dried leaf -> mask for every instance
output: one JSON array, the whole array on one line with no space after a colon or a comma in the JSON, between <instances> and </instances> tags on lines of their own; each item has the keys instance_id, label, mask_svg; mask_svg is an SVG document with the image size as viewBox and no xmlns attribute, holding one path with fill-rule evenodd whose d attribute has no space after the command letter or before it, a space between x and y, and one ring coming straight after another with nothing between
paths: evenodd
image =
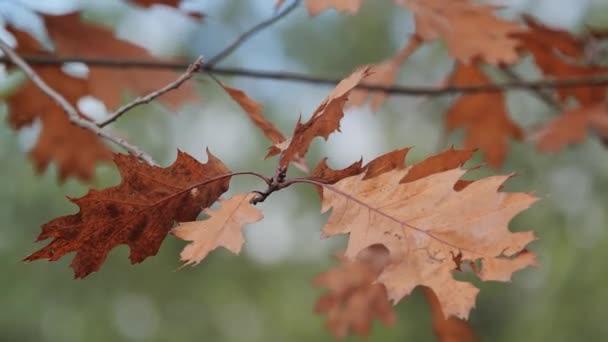
<instances>
[{"instance_id":1,"label":"dried leaf","mask_svg":"<svg viewBox=\"0 0 608 342\"><path fill-rule=\"evenodd\" d=\"M51 162L57 163L60 181L72 176L88 182L93 181L97 163L111 161L112 155L108 147L93 133L70 123L67 115L63 109L38 88L34 83L28 80L25 84L7 98L9 110L8 120L12 127L16 129L23 128L32 124L39 118L41 125L40 135L30 154L36 170L40 173L44 171ZM41 78L65 97L68 102L75 106L79 98L87 93L88 83L84 80L72 77L64 73L59 68L51 66L38 66L34 68ZM42 50L39 44L30 36L19 31L13 32L19 43L18 53Z\"/></svg>"},{"instance_id":2,"label":"dried leaf","mask_svg":"<svg viewBox=\"0 0 608 342\"><path fill-rule=\"evenodd\" d=\"M478 342L479 339L474 332L470 324L466 321L455 317L451 317L446 319L438 299L434 292L429 287L423 287L423 292L431 308L433 330L439 342Z\"/></svg>"},{"instance_id":3,"label":"dried leaf","mask_svg":"<svg viewBox=\"0 0 608 342\"><path fill-rule=\"evenodd\" d=\"M320 136L327 140L330 134L339 129L339 125L340 121L344 115L344 106L352 89L358 85L364 78L370 74L370 66L364 66L355 71L348 77L340 82L325 100L320 105L315 111L312 116L307 122L302 124L299 119L290 142L281 157L280 164L285 167L292 161L296 160L305 156L313 139Z\"/></svg>"},{"instance_id":4,"label":"dried leaf","mask_svg":"<svg viewBox=\"0 0 608 342\"><path fill-rule=\"evenodd\" d=\"M217 178L230 172L220 160L208 152L208 162L204 164L200 163L186 153L179 152L176 161L170 166L165 168L150 166L141 162L134 156L115 154L114 161L120 171L122 179L120 184L100 191L91 189L84 197L70 200L81 208L78 213L57 218L43 225L42 231L37 240L53 239L48 245L27 257L27 261L46 259L54 261L71 252L77 252L70 266L74 269L76 278L83 278L93 272L98 271L111 250L122 243L129 246L131 263L138 263L150 256L156 255L162 242L172 227L174 221L183 222L194 220L203 208L210 207L228 188L230 177Z\"/></svg>"},{"instance_id":5,"label":"dried leaf","mask_svg":"<svg viewBox=\"0 0 608 342\"><path fill-rule=\"evenodd\" d=\"M500 18L495 15L496 6L488 4L479 4L470 0L395 0L396 3L410 9L414 14L416 25L416 33L423 41L432 41L438 39L444 40L452 56L462 63L470 63L479 59L489 64L495 65L504 64L513 64L519 60L517 49L519 41L510 35L525 30L518 23Z\"/></svg>"},{"instance_id":6,"label":"dried leaf","mask_svg":"<svg viewBox=\"0 0 608 342\"><path fill-rule=\"evenodd\" d=\"M362 4L363 0L306 0L306 6L309 12L310 16L315 16L326 10L333 8L337 11L342 12L347 12L354 15L358 11Z\"/></svg>"},{"instance_id":7,"label":"dried leaf","mask_svg":"<svg viewBox=\"0 0 608 342\"><path fill-rule=\"evenodd\" d=\"M374 282L388 261L386 248L382 246L371 246L361 253L362 257L357 260L351 261L343 257L338 257L341 262L339 266L318 275L313 282L316 287L327 287L329 292L320 297L315 306L315 312L327 315L326 326L337 338L345 338L351 330L360 337L369 335L373 320L378 319L388 326L394 325L396 320L396 314L393 310L388 299L385 285Z\"/></svg>"},{"instance_id":8,"label":"dried leaf","mask_svg":"<svg viewBox=\"0 0 608 342\"><path fill-rule=\"evenodd\" d=\"M237 194L229 199L220 201L221 208L218 210L205 209L205 213L211 217L205 220L181 223L179 226L172 230L173 234L181 239L192 242L185 247L180 254L181 260L187 265L191 264L196 265L202 261L211 251L220 246L224 247L235 254L239 254L244 242L242 231L243 226L246 224L257 222L263 219L263 214L249 202L253 198L253 194Z\"/></svg>"},{"instance_id":9,"label":"dried leaf","mask_svg":"<svg viewBox=\"0 0 608 342\"><path fill-rule=\"evenodd\" d=\"M390 299L397 302L410 293L417 286L428 286L436 293L446 316L467 317L474 304L478 289L470 283L456 280L452 277L452 271L460 266L452 256L460 255L460 260L479 261L488 274L495 280L508 279L515 270L534 265L533 262L521 263L515 256L536 238L532 232L511 233L508 229L508 224L513 217L534 203L537 199L527 193L504 193L497 190L510 176L496 176L477 180L458 192L453 187L466 171L458 168L438 173L407 183L401 183L411 168L404 170L393 170L364 181L365 175L359 175L343 179L334 185L325 186L322 208L323 213L332 209L329 219L323 229L323 237L350 233L346 256L353 259L362 250L371 245L381 244L387 247L394 262L385 268L378 280L386 285Z\"/></svg>"},{"instance_id":10,"label":"dried leaf","mask_svg":"<svg viewBox=\"0 0 608 342\"><path fill-rule=\"evenodd\" d=\"M446 115L446 125L449 130L464 128L466 132L465 144L468 149L478 148L482 151L488 164L495 168L500 168L507 155L509 138L517 140L523 139L523 133L520 127L510 119L506 106L505 96L501 93L491 93L489 94L470 94L461 96L452 106ZM452 86L471 86L490 83L490 79L481 71L477 65L471 65L457 64L454 71L447 82Z\"/></svg>"},{"instance_id":11,"label":"dried leaf","mask_svg":"<svg viewBox=\"0 0 608 342\"><path fill-rule=\"evenodd\" d=\"M419 38L414 35L404 47L394 56L390 59L381 63L371 67L371 75L365 79L365 84L377 86L390 87L394 85L398 73L401 66L418 48L421 42ZM349 106L361 106L369 100L373 111L377 111L384 102L387 96L386 92L380 91L370 91L363 89L356 89L352 94L349 100Z\"/></svg>"},{"instance_id":12,"label":"dried leaf","mask_svg":"<svg viewBox=\"0 0 608 342\"><path fill-rule=\"evenodd\" d=\"M279 144L287 139L284 136L276 126L275 126L262 114L263 106L255 101L244 92L238 89L229 87L221 83L220 84L223 88L230 96L244 110L255 125L257 127L263 132L265 136L275 144Z\"/></svg>"},{"instance_id":13,"label":"dried leaf","mask_svg":"<svg viewBox=\"0 0 608 342\"><path fill-rule=\"evenodd\" d=\"M515 34L513 36L521 41L522 49L532 54L537 65L545 76L565 79L585 77L592 77L599 74L604 74L608 72L608 68L584 65L585 49L585 42L566 31L552 29L543 25L529 17L526 17L526 22L529 27L528 31ZM573 96L583 106L592 105L602 101L606 96L607 87L565 87L555 90L562 102Z\"/></svg>"},{"instance_id":14,"label":"dried leaf","mask_svg":"<svg viewBox=\"0 0 608 342\"><path fill-rule=\"evenodd\" d=\"M606 132L606 120L608 120L608 112L605 104L597 104L586 107L572 109L563 113L556 118L552 120L543 128L536 135L537 146L539 150L547 152L556 152L568 145L573 144L581 143L585 140L588 129L597 129L604 137Z\"/></svg>"},{"instance_id":15,"label":"dried leaf","mask_svg":"<svg viewBox=\"0 0 608 342\"><path fill-rule=\"evenodd\" d=\"M107 58L126 60L158 61L159 59L152 56L144 49L126 41L116 38L111 31L104 28L82 22L78 13L59 16L44 16L49 34L56 47L55 55L59 57ZM145 94L156 90L175 80L180 74L173 71L142 69L133 68L126 70L102 68L89 65L89 73L88 77L90 94L104 101L107 106L111 108L117 107L121 102L121 90L126 88L138 94ZM195 94L189 84L185 84L179 88L164 95L161 100L174 107L186 101L194 98Z\"/></svg>"}]
</instances>

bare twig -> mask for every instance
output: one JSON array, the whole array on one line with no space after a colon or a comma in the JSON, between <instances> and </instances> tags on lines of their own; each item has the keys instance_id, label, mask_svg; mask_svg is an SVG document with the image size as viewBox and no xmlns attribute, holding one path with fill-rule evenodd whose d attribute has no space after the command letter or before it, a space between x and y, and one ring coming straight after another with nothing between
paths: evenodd
<instances>
[{"instance_id":1,"label":"bare twig","mask_svg":"<svg viewBox=\"0 0 608 342\"><path fill-rule=\"evenodd\" d=\"M560 104L555 100L551 93L546 92L547 89L530 88L526 90L528 90L536 97L550 107L555 110L560 110L561 108ZM507 68L501 68L504 74L508 76L511 80L523 82L524 81L514 70Z\"/></svg>"},{"instance_id":2,"label":"bare twig","mask_svg":"<svg viewBox=\"0 0 608 342\"><path fill-rule=\"evenodd\" d=\"M252 27L252 28L238 36L237 39L216 55L209 59L209 60L206 64L207 68L211 68L231 54L250 38L264 29L269 27L280 20L285 17L298 7L300 0L294 0L291 5L287 7L281 12L272 16L272 17L263 21Z\"/></svg>"},{"instance_id":3,"label":"bare twig","mask_svg":"<svg viewBox=\"0 0 608 342\"><path fill-rule=\"evenodd\" d=\"M356 88L374 91L381 91L391 94L406 96L440 96L458 94L491 93L512 90L550 89L590 87L608 87L608 74L587 77L582 77L563 79L515 80L506 82L482 84L473 86L450 86L446 87L418 86L395 86L387 87L375 85L359 84ZM71 57L66 58L49 56L30 55L22 58L32 65L61 65L68 62L80 62L91 66L100 67L122 69L134 68L156 70L185 70L191 63L179 62L168 62L95 58ZM275 71L268 71L238 68L211 67L203 65L201 70L220 75L236 76L252 78L326 85L334 85L340 82L341 78L326 78L291 72ZM0 58L0 62L7 62L8 58Z\"/></svg>"},{"instance_id":4,"label":"bare twig","mask_svg":"<svg viewBox=\"0 0 608 342\"><path fill-rule=\"evenodd\" d=\"M35 85L61 107L68 116L71 123L88 130L103 138L116 144L122 147L131 154L151 165L157 165L153 158L138 147L131 144L122 138L116 137L103 130L94 123L83 118L79 115L77 111L65 98L46 83L10 46L0 39L0 49L14 64L18 66Z\"/></svg>"},{"instance_id":5,"label":"bare twig","mask_svg":"<svg viewBox=\"0 0 608 342\"><path fill-rule=\"evenodd\" d=\"M193 74L201 69L203 62L202 56L199 56L179 78L162 88L150 93L145 96L136 98L135 100L122 106L112 113L108 118L97 123L97 126L104 127L115 121L124 114L135 107L144 104L146 104L172 90L176 89L192 77Z\"/></svg>"}]
</instances>

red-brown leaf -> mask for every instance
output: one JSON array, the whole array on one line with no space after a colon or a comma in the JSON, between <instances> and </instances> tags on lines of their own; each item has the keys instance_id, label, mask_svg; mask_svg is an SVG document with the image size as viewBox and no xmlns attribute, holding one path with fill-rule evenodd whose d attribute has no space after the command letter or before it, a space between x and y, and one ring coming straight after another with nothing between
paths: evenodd
<instances>
[{"instance_id":1,"label":"red-brown leaf","mask_svg":"<svg viewBox=\"0 0 608 342\"><path fill-rule=\"evenodd\" d=\"M280 164L285 167L291 162L304 157L308 150L311 143L315 137L323 137L326 141L330 134L339 129L340 121L344 115L344 107L350 93L364 78L370 74L370 66L364 66L355 71L348 77L340 82L325 100L320 105L315 111L310 119L305 123L298 121L289 145L283 152L281 157Z\"/></svg>"},{"instance_id":2,"label":"red-brown leaf","mask_svg":"<svg viewBox=\"0 0 608 342\"><path fill-rule=\"evenodd\" d=\"M175 222L193 221L203 208L210 207L228 188L230 177L216 179L230 172L219 159L208 152L208 161L204 165L185 153L179 151L176 161L170 166L165 168L150 166L129 155L115 154L114 160L121 174L122 180L120 184L103 190L91 190L83 197L70 200L79 206L80 210L77 214L59 217L43 225L38 241L53 238L49 244L26 258L27 262L44 258L54 261L71 252L77 252L71 264L77 278L84 278L89 274L99 270L111 250L121 244L129 245L131 263L138 263L150 256L156 255L163 241Z\"/></svg>"},{"instance_id":3,"label":"red-brown leaf","mask_svg":"<svg viewBox=\"0 0 608 342\"><path fill-rule=\"evenodd\" d=\"M464 128L466 133L465 144L468 149L479 148L484 154L487 163L494 168L500 168L507 154L509 139L521 140L523 136L523 131L509 116L506 106L505 96L501 93L484 93L482 94L471 94L461 96L452 106L446 115L446 125L449 130ZM478 65L471 65L457 64L454 71L447 82L453 86L471 86L490 83L490 79L480 70Z\"/></svg>"}]
</instances>

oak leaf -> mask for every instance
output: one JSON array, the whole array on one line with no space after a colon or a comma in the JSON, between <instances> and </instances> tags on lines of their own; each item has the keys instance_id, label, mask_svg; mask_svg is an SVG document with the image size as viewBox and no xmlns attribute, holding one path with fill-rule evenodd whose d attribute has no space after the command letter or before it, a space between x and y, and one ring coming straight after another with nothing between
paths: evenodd
<instances>
[{"instance_id":1,"label":"oak leaf","mask_svg":"<svg viewBox=\"0 0 608 342\"><path fill-rule=\"evenodd\" d=\"M51 162L56 162L60 181L73 176L88 182L93 180L97 164L101 162L110 161L112 157L111 151L94 133L72 124L67 115L60 106L44 93L33 83L33 82L29 80L6 99L9 109L8 121L13 128L18 129L28 126L39 120L41 129L39 137L30 153L35 169L41 174ZM87 81L67 75L59 68L52 66L36 66L34 68L41 78L64 96L68 102L75 106L78 100L87 93L88 85ZM27 34L17 31L13 32L19 43L17 53L26 53L42 49L36 40Z\"/></svg>"},{"instance_id":2,"label":"oak leaf","mask_svg":"<svg viewBox=\"0 0 608 342\"><path fill-rule=\"evenodd\" d=\"M82 21L78 13L57 16L44 15L44 18L49 35L55 45L54 55L60 57L105 58L127 60L159 61L159 59L149 54L145 49L115 37L112 31ZM121 90L126 88L138 94L145 94L156 90L175 80L180 75L173 71L130 68L126 70L114 70L89 65L88 82L90 94L100 99L110 108L116 108L121 102ZM185 101L193 99L195 95L191 87L186 83L179 88L164 95L161 100L174 107Z\"/></svg>"},{"instance_id":3,"label":"oak leaf","mask_svg":"<svg viewBox=\"0 0 608 342\"><path fill-rule=\"evenodd\" d=\"M608 72L608 68L585 64L586 45L584 40L574 36L566 31L550 28L536 21L530 17L525 17L525 21L529 28L526 32L520 32L512 35L521 42L521 48L532 55L537 65L544 75L555 78L566 79L585 77L592 77L599 74L604 74ZM571 97L576 99L581 106L594 105L606 98L606 87L599 87L563 87L556 90L560 100L564 102Z\"/></svg>"},{"instance_id":4,"label":"oak leaf","mask_svg":"<svg viewBox=\"0 0 608 342\"><path fill-rule=\"evenodd\" d=\"M564 112L544 126L536 135L535 139L539 150L547 152L556 152L568 145L573 144L581 143L585 140L588 130L593 130L602 137L608 137L608 111L605 104L597 104L579 108L575 108Z\"/></svg>"},{"instance_id":5,"label":"oak leaf","mask_svg":"<svg viewBox=\"0 0 608 342\"><path fill-rule=\"evenodd\" d=\"M414 14L416 25L416 35L424 41L433 41L437 39L444 39L451 55L461 63L471 63L478 59L492 65L513 64L519 60L517 49L519 42L511 34L525 30L518 23L500 18L495 15L496 6L488 4L479 4L469 0L395 0L396 3L411 10Z\"/></svg>"},{"instance_id":6,"label":"oak leaf","mask_svg":"<svg viewBox=\"0 0 608 342\"><path fill-rule=\"evenodd\" d=\"M479 340L469 322L455 317L444 318L445 317L438 299L434 292L429 287L423 287L423 292L425 297L429 303L431 310L432 324L434 332L439 342L478 342Z\"/></svg>"},{"instance_id":7,"label":"oak leaf","mask_svg":"<svg viewBox=\"0 0 608 342\"><path fill-rule=\"evenodd\" d=\"M114 154L114 161L120 172L122 180L120 184L103 190L91 190L83 197L70 200L81 208L77 214L60 217L42 225L42 231L37 240L54 239L47 245L24 259L28 261L43 259L54 261L71 252L77 252L71 263L76 278L83 278L91 273L99 270L111 250L121 244L127 244L130 249L130 259L132 264L138 263L150 256L156 255L163 241L175 222L184 222L194 220L203 208L210 207L228 188L230 176L222 177L230 172L220 160L208 152L208 162L202 164L184 152L178 152L177 159L171 166L164 168L146 165L133 156L118 154Z\"/></svg>"},{"instance_id":8,"label":"oak leaf","mask_svg":"<svg viewBox=\"0 0 608 342\"><path fill-rule=\"evenodd\" d=\"M503 92L485 94L469 94L463 95L451 106L446 115L446 126L449 131L458 128L464 128L466 133L465 144L467 148L478 148L484 152L485 159L489 165L495 168L500 168L507 154L509 139L523 140L523 131L509 116L506 106L506 100ZM478 65L471 65L457 64L447 83L452 86L471 86L491 83L490 79L480 70Z\"/></svg>"},{"instance_id":9,"label":"oak leaf","mask_svg":"<svg viewBox=\"0 0 608 342\"><path fill-rule=\"evenodd\" d=\"M342 12L347 12L351 14L355 14L359 10L364 0L306 0L306 6L311 16L315 16L326 10L333 8L337 11Z\"/></svg>"},{"instance_id":10,"label":"oak leaf","mask_svg":"<svg viewBox=\"0 0 608 342\"><path fill-rule=\"evenodd\" d=\"M289 144L281 154L280 163L282 167L287 167L289 163L305 156L313 139L320 136L327 140L330 134L337 130L339 131L340 121L344 115L344 107L350 93L361 81L371 73L370 66L365 66L354 71L351 75L340 82L330 94L318 107L307 122L303 123L299 119ZM277 154L277 150L273 153Z\"/></svg>"},{"instance_id":11,"label":"oak leaf","mask_svg":"<svg viewBox=\"0 0 608 342\"><path fill-rule=\"evenodd\" d=\"M241 108L248 114L248 116L255 126L259 128L269 140L275 144L279 144L286 140L285 136L281 132L281 131L262 114L263 106L254 100L241 90L227 86L222 83L219 83L222 87L234 101L238 103Z\"/></svg>"},{"instance_id":12,"label":"oak leaf","mask_svg":"<svg viewBox=\"0 0 608 342\"><path fill-rule=\"evenodd\" d=\"M318 299L315 306L315 312L327 315L326 326L337 338L345 338L351 330L359 336L366 336L370 333L373 320L378 319L388 326L394 325L396 320L396 314L392 309L385 286L375 281L379 274L389 261L388 252L383 246L377 245L370 247L363 251L356 260L349 260L341 255L337 255L340 265L318 275L314 280L314 285L318 287L326 287L329 291Z\"/></svg>"},{"instance_id":13,"label":"oak leaf","mask_svg":"<svg viewBox=\"0 0 608 342\"><path fill-rule=\"evenodd\" d=\"M251 194L238 194L226 200L219 200L221 208L217 210L205 209L205 213L211 217L202 221L185 222L173 229L172 233L179 238L188 241L193 241L185 247L180 254L181 260L185 262L185 265L200 263L211 251L220 246L224 247L235 254L239 254L244 242L242 231L243 225L257 222L263 219L263 214L249 202L255 196Z\"/></svg>"},{"instance_id":14,"label":"oak leaf","mask_svg":"<svg viewBox=\"0 0 608 342\"><path fill-rule=\"evenodd\" d=\"M466 171L459 168L437 173L409 182L402 182L412 167L402 170L392 170L366 180L364 174L346 178L333 185L326 185L322 202L322 213L332 209L329 219L323 229L323 237L350 233L346 254L350 258L354 258L362 250L371 245L382 244L390 251L393 262L383 270L378 280L386 285L390 299L397 302L410 293L417 286L428 286L436 293L445 315L466 318L474 305L478 289L470 283L456 280L452 277L452 271L460 267L460 260L479 261L486 274L478 274L482 280L508 280L513 272L534 264L534 259L519 253L531 242L536 239L532 232L511 233L508 229L508 224L513 217L534 203L537 199L526 193L506 193L497 191L510 176L498 176L479 179L458 191L453 188Z\"/></svg>"},{"instance_id":15,"label":"oak leaf","mask_svg":"<svg viewBox=\"0 0 608 342\"><path fill-rule=\"evenodd\" d=\"M413 35L405 46L398 51L396 55L392 57L388 60L372 66L371 73L365 80L366 85L370 85L388 87L393 86L396 80L400 68L405 62L418 48L421 42L418 36ZM362 105L369 100L373 111L377 111L384 102L387 96L386 92L380 91L371 91L363 89L358 89L353 92L348 105L357 106Z\"/></svg>"}]
</instances>

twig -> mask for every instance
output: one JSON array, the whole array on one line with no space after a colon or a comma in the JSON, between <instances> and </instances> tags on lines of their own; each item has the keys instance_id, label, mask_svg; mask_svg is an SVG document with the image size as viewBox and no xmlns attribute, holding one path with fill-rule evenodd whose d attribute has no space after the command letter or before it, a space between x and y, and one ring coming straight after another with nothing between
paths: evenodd
<instances>
[{"instance_id":1,"label":"twig","mask_svg":"<svg viewBox=\"0 0 608 342\"><path fill-rule=\"evenodd\" d=\"M528 90L536 97L550 107L555 110L560 110L561 108L560 104L555 100L553 96L545 91L547 89L541 89L529 88ZM511 80L518 81L523 81L521 77L513 70L508 68L501 68L504 74L508 76Z\"/></svg>"},{"instance_id":2,"label":"twig","mask_svg":"<svg viewBox=\"0 0 608 342\"><path fill-rule=\"evenodd\" d=\"M587 87L608 87L608 74L584 77L564 79L519 80L497 83L491 83L472 86L450 86L446 87L418 86L395 86L387 87L375 85L359 84L356 88L374 91L381 91L391 94L407 96L440 96L456 94L466 94L499 92L511 90L572 88ZM168 62L96 58L40 56L30 55L22 58L32 65L61 65L68 62L80 62L91 66L121 69L135 68L155 70L184 70L191 64L183 62ZM340 78L326 78L291 72L275 71L268 71L239 68L211 67L203 65L201 71L212 72L219 75L238 76L243 77L315 84L334 85L340 82ZM7 62L8 58L0 58L0 62Z\"/></svg>"},{"instance_id":3,"label":"twig","mask_svg":"<svg viewBox=\"0 0 608 342\"><path fill-rule=\"evenodd\" d=\"M150 93L145 96L136 98L135 100L122 106L112 113L108 118L97 123L97 126L104 127L115 121L124 114L135 107L144 104L146 104L172 90L176 89L192 77L193 74L201 69L203 62L202 56L199 56L178 79L162 88Z\"/></svg>"},{"instance_id":4,"label":"twig","mask_svg":"<svg viewBox=\"0 0 608 342\"><path fill-rule=\"evenodd\" d=\"M206 63L208 68L211 68L234 52L241 45L256 34L268 27L279 21L285 17L298 7L300 0L294 0L292 4L279 13L274 15L270 18L263 21L254 26L250 29L240 35L237 39L216 55L209 59L210 60Z\"/></svg>"},{"instance_id":5,"label":"twig","mask_svg":"<svg viewBox=\"0 0 608 342\"><path fill-rule=\"evenodd\" d=\"M94 123L85 119L80 116L75 108L60 94L48 85L10 46L0 39L0 49L14 64L18 66L37 87L61 107L68 116L71 123L88 130L122 147L131 154L151 165L157 165L153 158L138 147L131 144L124 139L112 135L105 131Z\"/></svg>"}]
</instances>

